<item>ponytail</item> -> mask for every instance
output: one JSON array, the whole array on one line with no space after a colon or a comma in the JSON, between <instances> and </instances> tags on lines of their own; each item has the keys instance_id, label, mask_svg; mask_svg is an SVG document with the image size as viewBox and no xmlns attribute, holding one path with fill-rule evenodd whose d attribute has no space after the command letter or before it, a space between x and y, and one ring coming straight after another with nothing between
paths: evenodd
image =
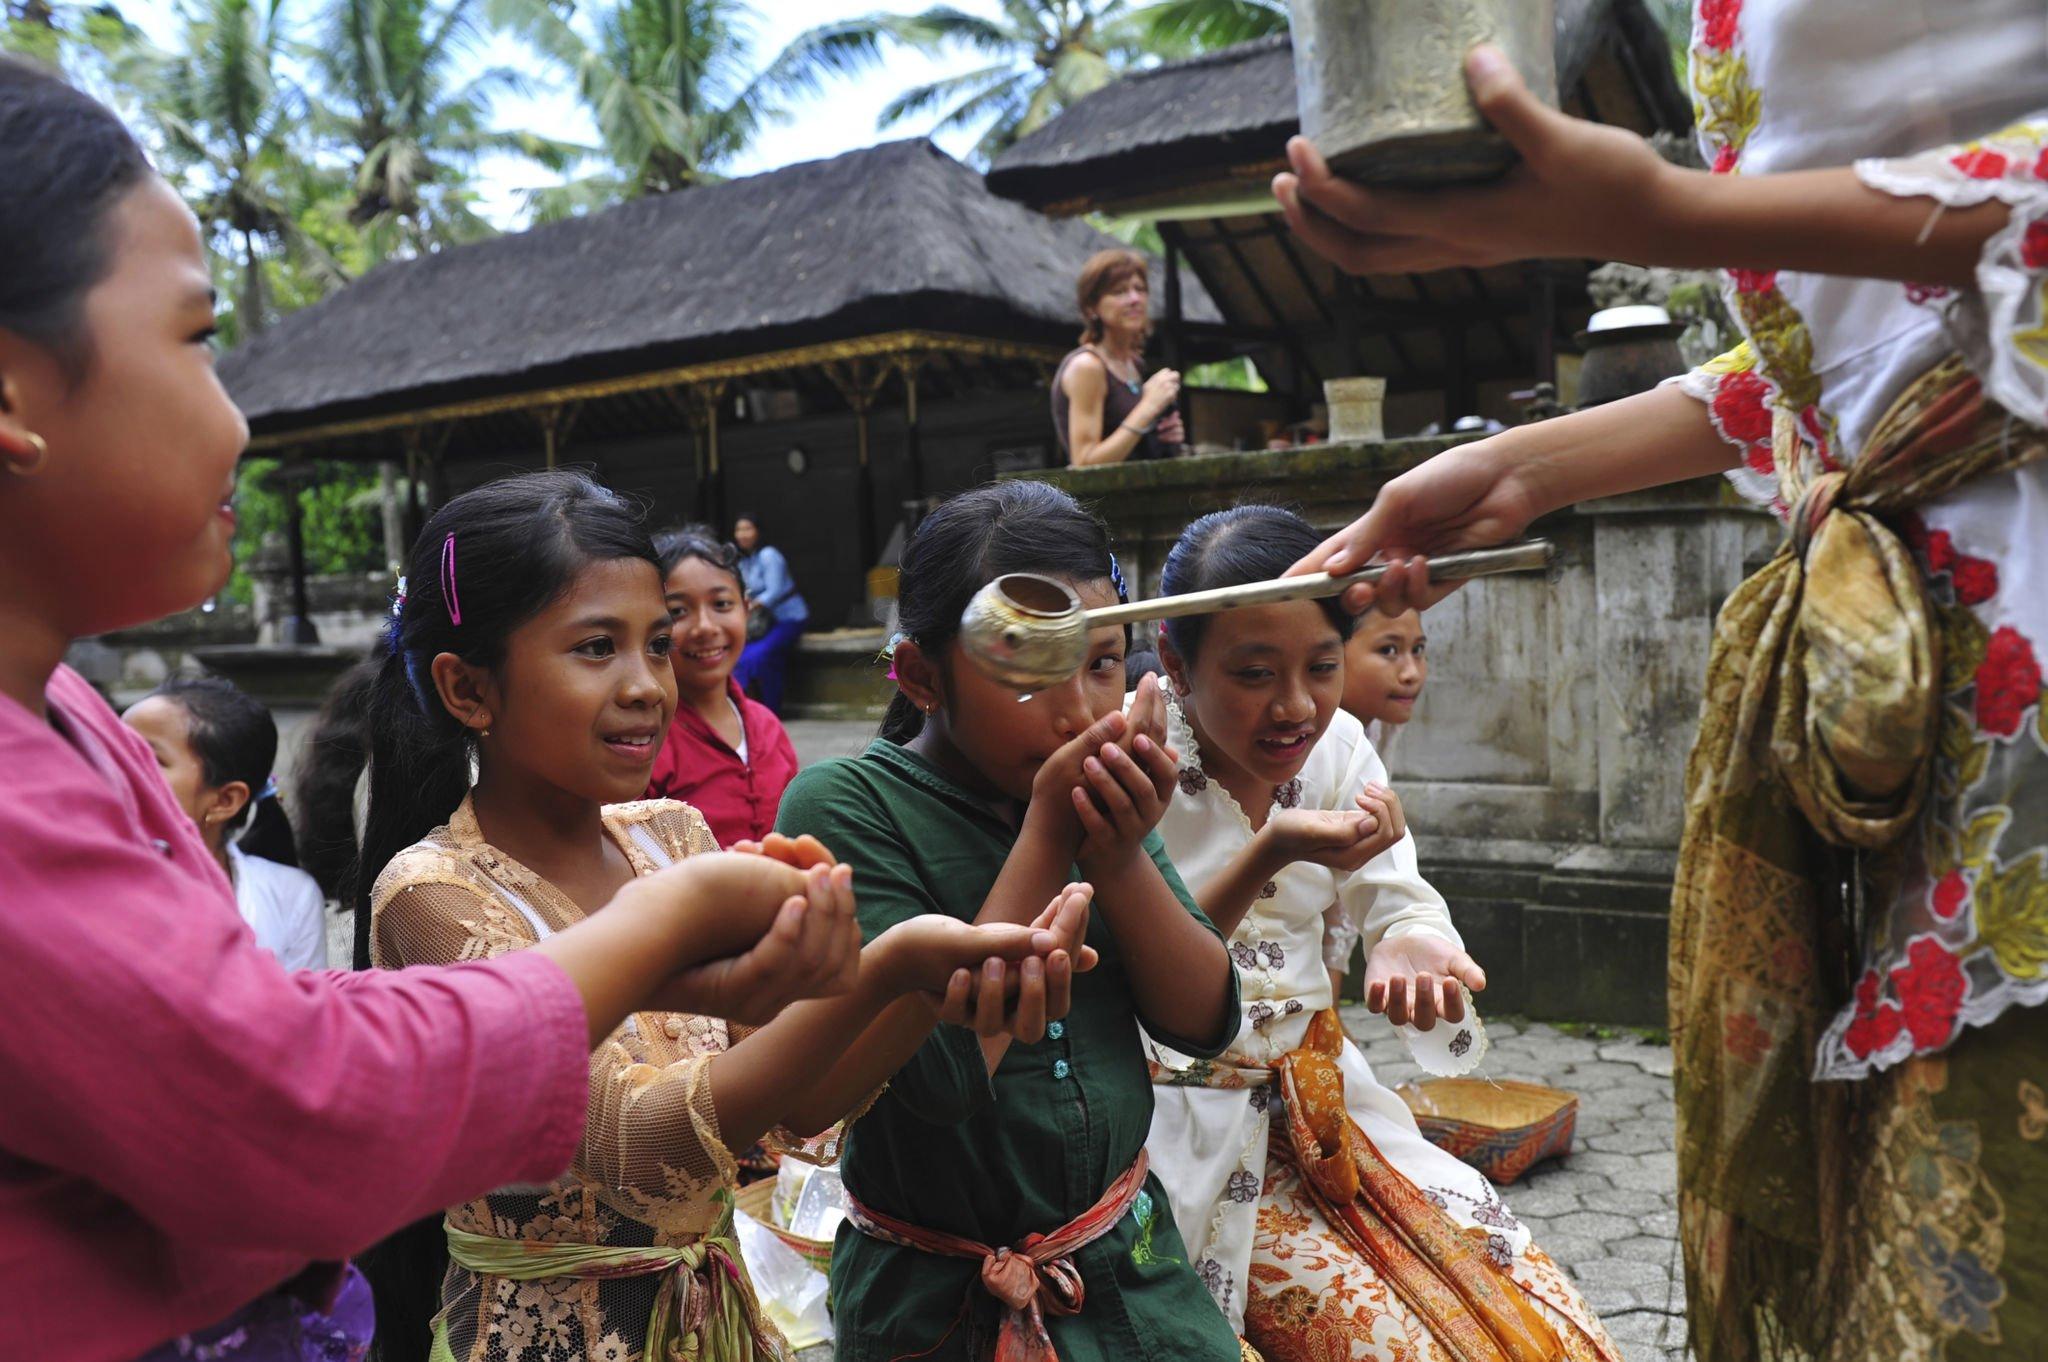
<instances>
[{"instance_id":1,"label":"ponytail","mask_svg":"<svg viewBox=\"0 0 2048 1362\"><path fill-rule=\"evenodd\" d=\"M293 829L274 787L268 787L256 796L246 829L238 840L237 847L245 854L296 868L300 864Z\"/></svg>"}]
</instances>

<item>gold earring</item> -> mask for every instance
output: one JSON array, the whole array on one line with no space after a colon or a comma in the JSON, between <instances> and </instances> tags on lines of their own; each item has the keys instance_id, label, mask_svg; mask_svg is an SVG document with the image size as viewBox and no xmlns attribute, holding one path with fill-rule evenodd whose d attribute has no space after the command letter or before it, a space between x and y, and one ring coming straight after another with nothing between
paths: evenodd
<instances>
[{"instance_id":1,"label":"gold earring","mask_svg":"<svg viewBox=\"0 0 2048 1362\"><path fill-rule=\"evenodd\" d=\"M48 447L46 441L35 432L26 432L24 437L33 451L33 458L25 462L19 462L11 459L6 461L6 467L8 472L21 477L32 477L41 472L48 456Z\"/></svg>"}]
</instances>

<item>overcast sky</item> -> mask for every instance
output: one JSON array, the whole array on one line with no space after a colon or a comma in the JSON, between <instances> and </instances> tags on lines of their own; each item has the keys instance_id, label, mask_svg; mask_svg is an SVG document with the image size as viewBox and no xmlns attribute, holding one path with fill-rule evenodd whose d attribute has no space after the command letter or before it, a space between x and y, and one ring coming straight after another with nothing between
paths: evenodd
<instances>
[{"instance_id":1,"label":"overcast sky","mask_svg":"<svg viewBox=\"0 0 2048 1362\"><path fill-rule=\"evenodd\" d=\"M894 95L911 86L975 68L974 56L955 53L936 61L902 52L889 57L884 67L858 78L830 81L821 95L792 105L787 123L768 128L731 172L743 174L834 155L880 141L930 133L935 117L901 124L883 133L876 128L877 113ZM916 12L925 5L897 0L759 0L756 61L765 62L799 34L816 25L876 11ZM588 145L595 141L595 128L572 95L565 93L543 97L502 99L496 111L498 126L524 128ZM548 182L548 172L515 158L495 158L484 163L479 179L485 215L502 227L518 226L521 190ZM174 0L130 0L121 9L161 45L174 42L178 27ZM483 46L468 59L474 68L533 65L533 55L516 41L500 37ZM941 133L936 140L954 155L963 157L980 135L977 130ZM998 0L951 0L959 10L999 17ZM313 10L311 3L286 1L285 12ZM536 67L542 80L562 79Z\"/></svg>"}]
</instances>

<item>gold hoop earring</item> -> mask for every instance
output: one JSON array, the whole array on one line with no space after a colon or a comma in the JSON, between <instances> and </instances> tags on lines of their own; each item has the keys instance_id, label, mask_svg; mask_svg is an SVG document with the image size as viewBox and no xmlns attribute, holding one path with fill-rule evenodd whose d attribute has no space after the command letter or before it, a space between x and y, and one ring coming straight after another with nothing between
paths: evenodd
<instances>
[{"instance_id":1,"label":"gold hoop earring","mask_svg":"<svg viewBox=\"0 0 2048 1362\"><path fill-rule=\"evenodd\" d=\"M32 477L41 472L47 460L49 451L46 441L35 432L25 432L25 438L33 452L33 457L25 462L8 459L5 464L8 472L20 477Z\"/></svg>"}]
</instances>

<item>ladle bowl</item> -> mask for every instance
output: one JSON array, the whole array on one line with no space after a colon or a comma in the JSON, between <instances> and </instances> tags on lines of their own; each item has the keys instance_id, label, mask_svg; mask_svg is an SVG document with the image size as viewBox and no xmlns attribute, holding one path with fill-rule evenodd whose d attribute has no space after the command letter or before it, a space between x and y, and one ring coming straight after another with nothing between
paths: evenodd
<instances>
[{"instance_id":1,"label":"ladle bowl","mask_svg":"<svg viewBox=\"0 0 2048 1362\"><path fill-rule=\"evenodd\" d=\"M1071 588L1056 579L1035 573L1011 573L991 581L973 596L962 616L959 638L965 653L990 677L1027 695L1060 684L1086 666L1089 634L1094 628L1338 595L1354 584L1377 581L1388 568L1379 564L1339 577L1318 573L1086 610ZM1547 568L1555 553L1548 540L1533 540L1499 547L1446 554L1428 561L1431 580L1444 581Z\"/></svg>"}]
</instances>

